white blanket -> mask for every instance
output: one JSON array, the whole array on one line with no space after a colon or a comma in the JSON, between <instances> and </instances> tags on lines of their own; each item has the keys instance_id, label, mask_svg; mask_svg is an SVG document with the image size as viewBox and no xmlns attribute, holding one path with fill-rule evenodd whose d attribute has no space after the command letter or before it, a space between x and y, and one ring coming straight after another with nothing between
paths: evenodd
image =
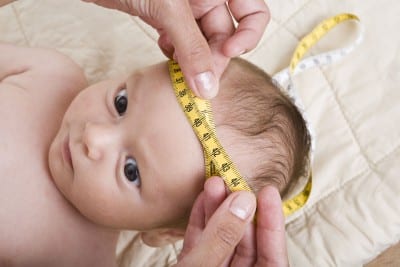
<instances>
[{"instance_id":1,"label":"white blanket","mask_svg":"<svg viewBox=\"0 0 400 267\"><path fill-rule=\"evenodd\" d=\"M350 12L359 16L365 28L364 42L351 54L338 63L327 67L313 69L296 77L295 81L317 136L313 174L313 187L310 199L305 207L287 219L287 237L290 262L292 266L359 266L371 260L389 246L399 241L400 237L400 175L400 36L397 32L400 24L400 2L395 0L342 0L268 0L272 19L258 47L244 57L272 74L287 66L298 41L320 21L338 13ZM76 0L21 0L0 9L0 40L22 45L54 48L68 55L84 68L90 83L118 74L126 73L164 59L156 44L157 36L154 31L138 19L115 11L108 10ZM127 233L122 237L117 250L121 266L164 266L173 262L180 244L160 249L152 249L140 244L135 233ZM350 23L339 27L311 51L314 54L343 45L353 39L356 31Z\"/></svg>"}]
</instances>

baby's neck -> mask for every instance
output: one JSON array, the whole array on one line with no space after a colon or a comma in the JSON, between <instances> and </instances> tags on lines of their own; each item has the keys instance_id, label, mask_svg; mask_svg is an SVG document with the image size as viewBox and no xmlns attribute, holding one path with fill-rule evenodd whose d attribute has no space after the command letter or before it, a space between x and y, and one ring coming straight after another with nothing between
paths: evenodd
<instances>
[{"instance_id":1,"label":"baby's neck","mask_svg":"<svg viewBox=\"0 0 400 267\"><path fill-rule=\"evenodd\" d=\"M87 253L92 256L101 257L101 262L99 261L97 266L110 266L115 267L117 266L116 253L116 249L119 236L120 230L110 228L105 226L99 225L91 221L85 217L74 208L73 208L82 221L88 226L86 231L91 231L89 235L92 239L92 242L96 243L96 246L92 246L87 249Z\"/></svg>"},{"instance_id":2,"label":"baby's neck","mask_svg":"<svg viewBox=\"0 0 400 267\"><path fill-rule=\"evenodd\" d=\"M116 266L116 249L119 236L120 230L100 225L90 220L79 212L62 194L57 188L52 178L51 184L52 183L59 196L56 201L61 203L59 205L64 211L71 223L71 227L75 227L76 232L82 232L81 237L85 241L82 243L92 244L83 248L89 257L98 257L99 259L96 264L96 266Z\"/></svg>"}]
</instances>

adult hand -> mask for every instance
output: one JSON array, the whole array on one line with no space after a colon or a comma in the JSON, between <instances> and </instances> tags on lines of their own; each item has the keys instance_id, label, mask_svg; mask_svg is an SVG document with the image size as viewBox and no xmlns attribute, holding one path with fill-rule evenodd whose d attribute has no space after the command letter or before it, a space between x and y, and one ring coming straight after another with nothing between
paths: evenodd
<instances>
[{"instance_id":1,"label":"adult hand","mask_svg":"<svg viewBox=\"0 0 400 267\"><path fill-rule=\"evenodd\" d=\"M258 210L256 225L252 221L255 210L256 202L255 196L249 192L236 192L226 196L225 186L220 178L214 177L207 180L204 190L198 198L194 206L185 236L184 245L176 266L238 266L242 267L251 266L288 266L288 261L286 248L284 219L279 192L273 186L267 186L259 192L257 203Z\"/></svg>"},{"instance_id":2,"label":"adult hand","mask_svg":"<svg viewBox=\"0 0 400 267\"><path fill-rule=\"evenodd\" d=\"M197 96L205 98L213 98L218 92L218 81L230 59L254 48L259 41L269 21L269 11L264 0L241 1L236 0L119 0L83 0L87 2L92 2L105 7L121 10L132 15L138 16L158 31L160 35L158 43L165 55L178 61L185 76L186 81ZM237 27L234 26L232 16L238 23Z\"/></svg>"}]
</instances>

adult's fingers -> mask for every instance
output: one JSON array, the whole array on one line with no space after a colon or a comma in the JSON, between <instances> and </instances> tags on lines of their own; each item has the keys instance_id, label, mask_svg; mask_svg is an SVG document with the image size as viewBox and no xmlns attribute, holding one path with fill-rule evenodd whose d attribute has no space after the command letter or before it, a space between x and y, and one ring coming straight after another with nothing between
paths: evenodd
<instances>
[{"instance_id":1,"label":"adult's fingers","mask_svg":"<svg viewBox=\"0 0 400 267\"><path fill-rule=\"evenodd\" d=\"M180 65L185 76L186 81L197 96L208 99L214 97L217 93L219 83L215 73L213 60L210 48L197 23L194 17L190 6L187 0L176 0L172 1L159 1L160 5L163 5L158 13L153 19L158 22L158 25L167 35L174 48L175 56Z\"/></svg>"},{"instance_id":2,"label":"adult's fingers","mask_svg":"<svg viewBox=\"0 0 400 267\"><path fill-rule=\"evenodd\" d=\"M198 242L205 227L205 212L204 205L205 195L203 190L197 198L193 206L184 238L184 242L182 250L177 260L179 260L185 257Z\"/></svg>"},{"instance_id":3,"label":"adult's fingers","mask_svg":"<svg viewBox=\"0 0 400 267\"><path fill-rule=\"evenodd\" d=\"M257 259L257 248L255 230L255 223L253 222L248 225L245 231L244 235L242 239L236 248L233 259L231 260L230 267L255 266L254 265Z\"/></svg>"},{"instance_id":4,"label":"adult's fingers","mask_svg":"<svg viewBox=\"0 0 400 267\"><path fill-rule=\"evenodd\" d=\"M183 248L179 258L184 257L197 243L204 229L207 222L212 215L225 199L227 194L225 188L224 182L221 178L217 177L212 177L207 179L204 185L204 190L197 198L193 206L188 225L185 235Z\"/></svg>"},{"instance_id":5,"label":"adult's fingers","mask_svg":"<svg viewBox=\"0 0 400 267\"><path fill-rule=\"evenodd\" d=\"M205 198L204 202L205 216L205 222L207 223L217 209L225 199L228 193L224 182L222 178L218 177L211 177L206 180L204 187L204 192ZM229 266L232 257L227 257L221 266Z\"/></svg>"},{"instance_id":6,"label":"adult's fingers","mask_svg":"<svg viewBox=\"0 0 400 267\"><path fill-rule=\"evenodd\" d=\"M218 81L229 62L230 58L224 54L223 49L225 42L233 35L235 28L234 29L233 19L227 7L223 2L220 4L213 2L211 8L206 2L201 8L197 5L190 6L192 10L198 10L193 13L198 13L199 17L195 17L200 27L202 33L206 40L211 51L214 73ZM160 36L158 42L158 44L164 54L170 58L177 58L175 53L179 53L173 44L171 39L165 30L159 31ZM183 69L182 61L178 56L178 60ZM192 65L197 63L192 61ZM215 89L218 91L218 87ZM201 96L208 98L207 96ZM215 95L216 93L211 95ZM196 94L200 96L202 95Z\"/></svg>"},{"instance_id":7,"label":"adult's fingers","mask_svg":"<svg viewBox=\"0 0 400 267\"><path fill-rule=\"evenodd\" d=\"M229 8L233 16L239 24L238 25L235 34L228 39L224 47L224 52L226 56L233 57L237 56L245 52L253 49L258 43L262 36L270 18L269 10L264 0L243 1L241 0L231 0L229 3Z\"/></svg>"},{"instance_id":8,"label":"adult's fingers","mask_svg":"<svg viewBox=\"0 0 400 267\"><path fill-rule=\"evenodd\" d=\"M254 194L250 192L243 191L231 193L222 204L215 212L208 222L203 232L201 237L195 247L181 259L177 266L221 266L225 259L230 257L236 246L240 241L247 226L251 221L255 212L256 202Z\"/></svg>"},{"instance_id":9,"label":"adult's fingers","mask_svg":"<svg viewBox=\"0 0 400 267\"><path fill-rule=\"evenodd\" d=\"M223 266L237 267L248 266L253 266L256 260L256 250L255 227L255 223L250 223L246 228L245 232L243 237L237 246L234 254L232 258L228 258L224 261ZM224 181L219 177L212 177L206 180L204 187L204 194L205 198L204 203L206 223L216 210L221 204L226 197L227 193Z\"/></svg>"},{"instance_id":10,"label":"adult's fingers","mask_svg":"<svg viewBox=\"0 0 400 267\"><path fill-rule=\"evenodd\" d=\"M214 63L216 75L218 79L222 74L229 62L230 58L225 55L223 51L224 46L226 41L234 34L235 30L232 17L228 9L227 5L223 3L214 7L202 16L200 20L200 25L203 33L206 38L212 54Z\"/></svg>"},{"instance_id":11,"label":"adult's fingers","mask_svg":"<svg viewBox=\"0 0 400 267\"><path fill-rule=\"evenodd\" d=\"M172 43L167 34L167 33L162 30L158 30L159 36L158 42L158 46L159 46L164 55L171 59L173 59L174 52L174 48Z\"/></svg>"},{"instance_id":12,"label":"adult's fingers","mask_svg":"<svg viewBox=\"0 0 400 267\"><path fill-rule=\"evenodd\" d=\"M258 197L257 226L256 234L257 236L257 253L258 253L256 266L288 266L287 250L286 246L285 225L281 199L278 190L272 186L267 186L259 192Z\"/></svg>"},{"instance_id":13,"label":"adult's fingers","mask_svg":"<svg viewBox=\"0 0 400 267\"><path fill-rule=\"evenodd\" d=\"M97 5L112 9L116 9L127 13L131 13L128 6L123 2L125 1L111 0L82 0L82 1L96 4ZM134 15L133 13L132 15Z\"/></svg>"},{"instance_id":14,"label":"adult's fingers","mask_svg":"<svg viewBox=\"0 0 400 267\"><path fill-rule=\"evenodd\" d=\"M146 22L158 30L162 29L166 33L174 48L175 56L179 63L185 76L185 80L196 95L208 99L213 98L217 93L219 84L219 80L216 76L211 51L207 42L198 26L189 4L188 0L161 1L157 0L137 1L139 0L83 0L89 2L106 7L120 10L130 14L139 16ZM165 40L161 39L161 49L165 54L170 56L171 52L168 46L163 46Z\"/></svg>"},{"instance_id":15,"label":"adult's fingers","mask_svg":"<svg viewBox=\"0 0 400 267\"><path fill-rule=\"evenodd\" d=\"M227 193L225 188L225 184L222 178L216 177L212 177L208 179L207 179L204 186L204 190L205 198L204 202L205 216L205 222L207 223L208 221L227 196Z\"/></svg>"}]
</instances>

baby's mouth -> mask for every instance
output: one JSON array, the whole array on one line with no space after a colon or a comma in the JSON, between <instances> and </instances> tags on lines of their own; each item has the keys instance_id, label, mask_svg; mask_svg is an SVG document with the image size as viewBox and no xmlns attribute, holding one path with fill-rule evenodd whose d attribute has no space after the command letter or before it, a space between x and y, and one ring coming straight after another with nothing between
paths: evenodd
<instances>
[{"instance_id":1,"label":"baby's mouth","mask_svg":"<svg viewBox=\"0 0 400 267\"><path fill-rule=\"evenodd\" d=\"M71 154L69 140L69 135L67 135L64 140L62 148L62 154L64 161L65 162L69 165L72 170L73 170L73 164Z\"/></svg>"}]
</instances>

